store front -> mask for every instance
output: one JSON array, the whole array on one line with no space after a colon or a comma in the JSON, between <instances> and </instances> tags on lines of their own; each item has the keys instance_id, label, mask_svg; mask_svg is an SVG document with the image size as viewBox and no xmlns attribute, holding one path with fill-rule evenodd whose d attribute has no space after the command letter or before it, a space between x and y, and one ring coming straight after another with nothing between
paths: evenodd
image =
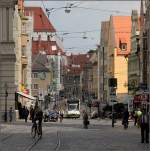
<instances>
[{"instance_id":1,"label":"store front","mask_svg":"<svg viewBox=\"0 0 150 151\"><path fill-rule=\"evenodd\" d=\"M149 110L149 94L144 92L143 93L135 95L133 101L133 107L135 111L137 109L140 108L142 109L143 108L147 110L148 112Z\"/></svg>"}]
</instances>

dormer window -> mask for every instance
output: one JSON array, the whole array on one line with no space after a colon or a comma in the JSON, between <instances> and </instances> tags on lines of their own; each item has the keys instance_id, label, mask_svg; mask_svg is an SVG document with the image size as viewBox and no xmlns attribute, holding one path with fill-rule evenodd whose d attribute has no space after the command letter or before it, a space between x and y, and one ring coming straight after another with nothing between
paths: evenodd
<instances>
[{"instance_id":1,"label":"dormer window","mask_svg":"<svg viewBox=\"0 0 150 151\"><path fill-rule=\"evenodd\" d=\"M125 39L123 38L122 37L119 41L119 47L121 50L122 51L127 51L127 43Z\"/></svg>"},{"instance_id":2,"label":"dormer window","mask_svg":"<svg viewBox=\"0 0 150 151\"><path fill-rule=\"evenodd\" d=\"M121 43L121 49L122 51L126 51L127 49L127 43Z\"/></svg>"}]
</instances>

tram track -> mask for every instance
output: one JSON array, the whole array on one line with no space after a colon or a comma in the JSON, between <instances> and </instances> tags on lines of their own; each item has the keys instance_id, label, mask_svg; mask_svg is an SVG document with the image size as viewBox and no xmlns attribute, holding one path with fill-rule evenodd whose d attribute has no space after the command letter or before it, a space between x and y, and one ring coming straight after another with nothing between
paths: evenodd
<instances>
[{"instance_id":1,"label":"tram track","mask_svg":"<svg viewBox=\"0 0 150 151\"><path fill-rule=\"evenodd\" d=\"M59 129L56 133L56 144L53 150L54 151L59 151L61 146L61 132ZM31 151L32 149L36 149L36 147L38 144L41 139L42 141L42 138L38 138L36 139L23 150L24 151Z\"/></svg>"},{"instance_id":2,"label":"tram track","mask_svg":"<svg viewBox=\"0 0 150 151\"><path fill-rule=\"evenodd\" d=\"M38 143L42 138L43 137L36 137L38 138L34 138L32 143L31 143L26 147L25 147L24 151L31 151ZM44 132L43 130L42 133Z\"/></svg>"},{"instance_id":3,"label":"tram track","mask_svg":"<svg viewBox=\"0 0 150 151\"><path fill-rule=\"evenodd\" d=\"M36 138L38 139L34 139L34 141L25 148L24 151L31 151L37 144L40 140L41 139L43 138Z\"/></svg>"},{"instance_id":4,"label":"tram track","mask_svg":"<svg viewBox=\"0 0 150 151\"><path fill-rule=\"evenodd\" d=\"M23 151L30 151L34 149L35 151L36 149L36 147L39 143L41 139L42 141L42 138L38 138L36 139L26 147ZM53 150L54 151L59 151L61 146L61 132L59 129L56 133L56 144Z\"/></svg>"},{"instance_id":5,"label":"tram track","mask_svg":"<svg viewBox=\"0 0 150 151\"><path fill-rule=\"evenodd\" d=\"M1 139L0 140L1 142L5 142L6 141L14 135L15 134L10 134L6 136Z\"/></svg>"},{"instance_id":6,"label":"tram track","mask_svg":"<svg viewBox=\"0 0 150 151\"><path fill-rule=\"evenodd\" d=\"M36 150L36 147L39 147L36 145L40 145L40 141L41 143L43 139L39 137L35 137L37 138L31 139L32 141L31 140L29 144L29 140L27 145L27 142L22 149L22 151L27 151ZM51 151L59 151L61 147L61 145L62 141L61 143L62 137L62 131L59 129L58 128L55 132L55 137L56 135L55 139L56 137L55 143L53 147L52 149L51 147ZM13 134L8 134L10 135L5 136L2 138L0 140L1 143L5 143L5 145L10 138L11 140L13 136L15 136L14 132ZM43 133L44 134L44 131L47 131L45 130L44 129ZM19 144L18 148L20 146ZM44 135L42 136L44 137Z\"/></svg>"},{"instance_id":7,"label":"tram track","mask_svg":"<svg viewBox=\"0 0 150 151\"><path fill-rule=\"evenodd\" d=\"M61 131L57 131L57 140L56 147L55 145L54 151L58 151L60 149L61 145Z\"/></svg>"}]
</instances>

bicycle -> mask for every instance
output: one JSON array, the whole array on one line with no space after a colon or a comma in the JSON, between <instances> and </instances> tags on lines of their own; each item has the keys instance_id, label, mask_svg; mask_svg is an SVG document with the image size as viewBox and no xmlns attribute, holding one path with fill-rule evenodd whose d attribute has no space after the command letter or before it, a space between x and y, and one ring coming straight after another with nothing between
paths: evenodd
<instances>
[{"instance_id":1,"label":"bicycle","mask_svg":"<svg viewBox=\"0 0 150 151\"><path fill-rule=\"evenodd\" d=\"M31 134L32 138L35 138L37 134L39 139L40 138L42 137L42 127L43 126L39 125L39 121L37 125L37 121L35 121L31 129Z\"/></svg>"}]
</instances>

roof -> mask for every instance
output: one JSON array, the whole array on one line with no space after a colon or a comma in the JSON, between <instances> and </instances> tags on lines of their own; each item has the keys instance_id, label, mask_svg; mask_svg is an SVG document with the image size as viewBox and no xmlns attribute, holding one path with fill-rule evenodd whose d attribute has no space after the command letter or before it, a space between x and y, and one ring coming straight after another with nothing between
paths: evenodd
<instances>
[{"instance_id":1,"label":"roof","mask_svg":"<svg viewBox=\"0 0 150 151\"><path fill-rule=\"evenodd\" d=\"M68 62L68 64L80 65L82 69L84 66L86 62L87 64L88 60L89 62L90 56L89 54L77 54L73 55L73 53L71 56L67 56Z\"/></svg>"},{"instance_id":2,"label":"roof","mask_svg":"<svg viewBox=\"0 0 150 151\"><path fill-rule=\"evenodd\" d=\"M67 67L68 71L68 74L75 75L77 76L80 75L81 71L82 71L81 67Z\"/></svg>"},{"instance_id":3,"label":"roof","mask_svg":"<svg viewBox=\"0 0 150 151\"><path fill-rule=\"evenodd\" d=\"M115 37L115 41L117 48L119 48L119 45L120 39L127 43L127 51L124 52L119 50L120 49L118 49L118 53L116 54L120 55L124 55L120 53L124 53L125 54L130 53L130 46L131 30L131 16L111 16L111 19L113 27L115 34L114 33Z\"/></svg>"},{"instance_id":4,"label":"roof","mask_svg":"<svg viewBox=\"0 0 150 151\"><path fill-rule=\"evenodd\" d=\"M69 74L80 75L80 74L83 70L84 66L89 62L90 56L89 54L77 54L73 55L73 53L71 56L67 56L68 64L67 69L69 72L68 71Z\"/></svg>"},{"instance_id":5,"label":"roof","mask_svg":"<svg viewBox=\"0 0 150 151\"><path fill-rule=\"evenodd\" d=\"M34 16L34 32L56 32L56 30L46 15L41 7L25 7L25 15L28 16L32 13Z\"/></svg>"},{"instance_id":6,"label":"roof","mask_svg":"<svg viewBox=\"0 0 150 151\"><path fill-rule=\"evenodd\" d=\"M62 49L58 47L60 46L58 46L56 41L46 41L41 40L37 41L32 41L32 52L33 54L37 54L41 51L47 52L45 53L48 55L57 55L59 51L62 55L63 54L65 53L61 50Z\"/></svg>"},{"instance_id":7,"label":"roof","mask_svg":"<svg viewBox=\"0 0 150 151\"><path fill-rule=\"evenodd\" d=\"M49 70L46 66L47 62L48 64L47 56L44 54L36 54L38 55L33 55L32 58L32 71L37 72L49 72Z\"/></svg>"}]
</instances>

